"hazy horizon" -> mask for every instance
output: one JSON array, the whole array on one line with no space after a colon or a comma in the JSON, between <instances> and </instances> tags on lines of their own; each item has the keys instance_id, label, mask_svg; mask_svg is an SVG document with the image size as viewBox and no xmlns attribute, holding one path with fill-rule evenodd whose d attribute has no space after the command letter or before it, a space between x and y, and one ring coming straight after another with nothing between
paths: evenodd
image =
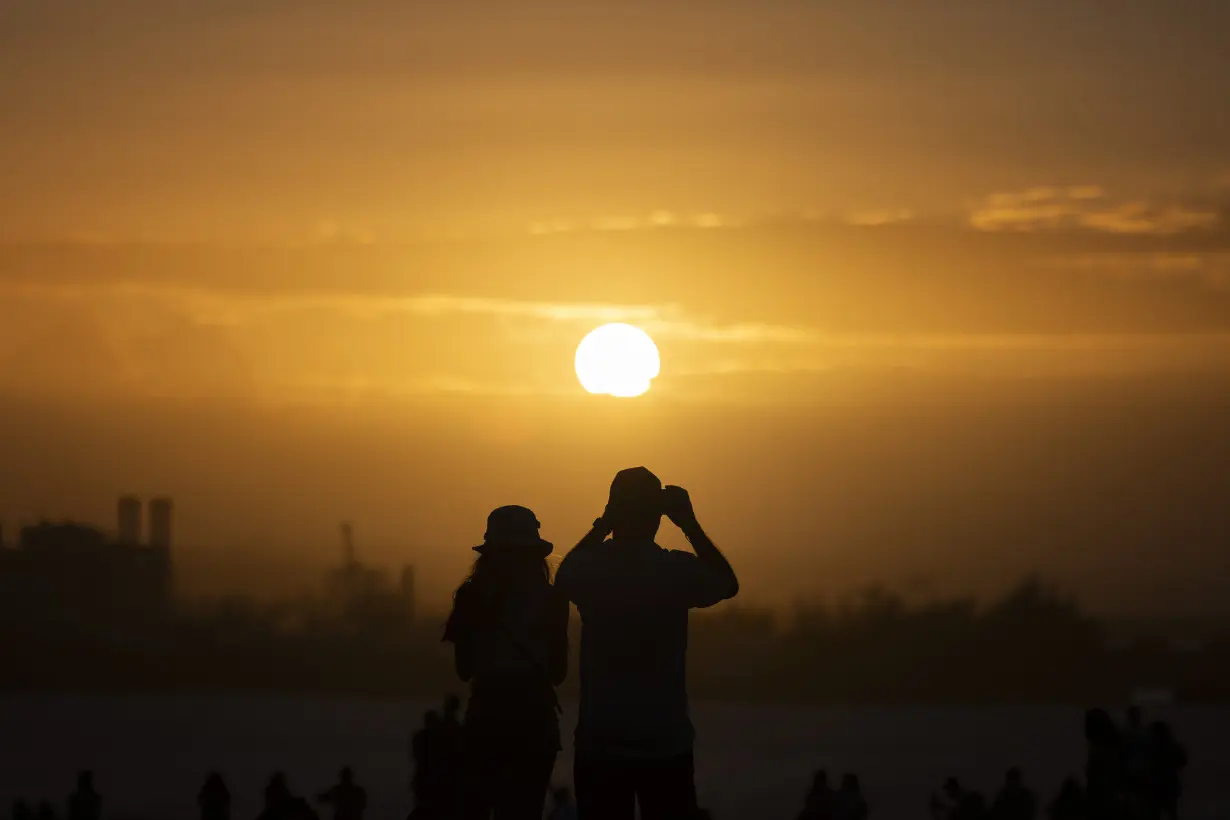
<instances>
[{"instance_id":1,"label":"hazy horizon","mask_svg":"<svg viewBox=\"0 0 1230 820\"><path fill-rule=\"evenodd\" d=\"M170 494L176 501L176 562L180 590L191 595L233 591L281 594L320 582L319 572L340 560L339 521L354 522L361 559L379 566L417 565L423 605L439 609L472 558L488 509L503 503L526 503L538 511L546 536L563 553L601 510L609 477L620 467L642 462L692 488L700 515L740 568L746 603L787 607L800 597L849 595L865 584L882 583L913 595L992 594L1033 571L1055 580L1096 610L1125 614L1225 615L1219 583L1226 557L1216 547L1229 533L1222 468L1230 449L1222 420L1230 406L1222 382L1186 388L1161 379L1105 379L1098 387L1083 381L924 380L907 375L865 384L811 403L731 406L720 419L709 419L706 406L652 394L632 406L621 400L441 397L410 404L247 408L191 402L105 403L78 410L9 402L1 413L23 439L7 439L2 515L11 544L13 524L40 516L84 519L112 528L118 493ZM663 530L665 543L682 546L669 524Z\"/></svg>"}]
</instances>

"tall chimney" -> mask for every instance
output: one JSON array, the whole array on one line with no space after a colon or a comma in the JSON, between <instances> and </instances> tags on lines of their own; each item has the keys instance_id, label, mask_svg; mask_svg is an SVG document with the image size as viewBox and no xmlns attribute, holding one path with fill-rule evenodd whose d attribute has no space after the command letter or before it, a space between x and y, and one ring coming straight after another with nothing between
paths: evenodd
<instances>
[{"instance_id":1,"label":"tall chimney","mask_svg":"<svg viewBox=\"0 0 1230 820\"><path fill-rule=\"evenodd\" d=\"M158 497L149 502L149 546L157 548L170 549L172 545L173 521L172 523L173 504L171 499L166 497Z\"/></svg>"},{"instance_id":2,"label":"tall chimney","mask_svg":"<svg viewBox=\"0 0 1230 820\"><path fill-rule=\"evenodd\" d=\"M400 579L400 592L403 609L403 613L408 621L414 621L416 610L415 569L410 564L402 567Z\"/></svg>"},{"instance_id":3,"label":"tall chimney","mask_svg":"<svg viewBox=\"0 0 1230 820\"><path fill-rule=\"evenodd\" d=\"M356 559L353 535L353 528L350 522L343 522L340 526L343 554L343 563L345 567L351 567L355 565Z\"/></svg>"},{"instance_id":4,"label":"tall chimney","mask_svg":"<svg viewBox=\"0 0 1230 820\"><path fill-rule=\"evenodd\" d=\"M117 504L117 527L119 543L128 546L138 546L141 542L142 508L140 499L135 496L127 495L119 498Z\"/></svg>"}]
</instances>

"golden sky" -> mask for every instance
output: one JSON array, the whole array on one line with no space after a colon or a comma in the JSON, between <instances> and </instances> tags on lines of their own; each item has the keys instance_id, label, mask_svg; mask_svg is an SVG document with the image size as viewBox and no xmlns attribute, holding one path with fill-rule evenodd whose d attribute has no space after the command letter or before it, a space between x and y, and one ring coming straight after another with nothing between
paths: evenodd
<instances>
[{"instance_id":1,"label":"golden sky","mask_svg":"<svg viewBox=\"0 0 1230 820\"><path fill-rule=\"evenodd\" d=\"M514 2L17 0L0 3L0 388L9 463L0 515L11 521L61 513L105 520L118 491L173 492L179 500L186 563L206 574L252 559L251 544L276 545L278 561L331 556L336 520L353 517L381 562L412 549L439 591L460 571L487 507L529 503L561 545L581 535L614 469L643 461L719 505L717 535L747 569L749 598L768 600L870 580L980 586L1038 567L1119 606L1165 569L1173 598L1195 599L1207 544L1230 534L1230 518L1211 500L1230 488L1203 460L1230 447L1217 415L1230 383L1230 55L1223 41L1230 9L1215 0L988 3L971 0ZM614 319L645 327L661 347L664 371L647 397L615 406L582 395L571 370L573 348L588 329ZM1149 562L1181 534L1192 560L1177 568ZM1156 506L1160 473L1187 490Z\"/></svg>"}]
</instances>

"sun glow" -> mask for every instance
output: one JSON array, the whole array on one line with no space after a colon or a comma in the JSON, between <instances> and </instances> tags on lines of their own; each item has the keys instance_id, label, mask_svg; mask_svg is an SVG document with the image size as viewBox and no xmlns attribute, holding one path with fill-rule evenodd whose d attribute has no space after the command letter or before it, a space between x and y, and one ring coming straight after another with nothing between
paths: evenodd
<instances>
[{"instance_id":1,"label":"sun glow","mask_svg":"<svg viewBox=\"0 0 1230 820\"><path fill-rule=\"evenodd\" d=\"M576 372L581 385L590 393L624 397L638 396L649 390L652 379L660 374L660 360L658 350L652 339L642 329L623 323L611 323L599 327L587 334L577 347L575 359Z\"/></svg>"}]
</instances>

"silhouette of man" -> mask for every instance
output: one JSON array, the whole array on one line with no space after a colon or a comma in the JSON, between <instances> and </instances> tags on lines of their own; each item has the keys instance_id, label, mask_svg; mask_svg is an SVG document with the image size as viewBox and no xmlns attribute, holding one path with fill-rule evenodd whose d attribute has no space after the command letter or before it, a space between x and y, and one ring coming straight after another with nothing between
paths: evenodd
<instances>
[{"instance_id":1,"label":"silhouette of man","mask_svg":"<svg viewBox=\"0 0 1230 820\"><path fill-rule=\"evenodd\" d=\"M317 820L317 814L303 798L292 794L287 784L285 774L279 771L273 774L264 791L264 807L257 820Z\"/></svg>"},{"instance_id":2,"label":"silhouette of man","mask_svg":"<svg viewBox=\"0 0 1230 820\"><path fill-rule=\"evenodd\" d=\"M461 732L460 730L461 724L459 716L461 707L461 699L455 694L450 694L445 697L443 708L443 723L446 729L451 731L455 729L457 737L460 738Z\"/></svg>"},{"instance_id":3,"label":"silhouette of man","mask_svg":"<svg viewBox=\"0 0 1230 820\"><path fill-rule=\"evenodd\" d=\"M547 816L547 820L577 820L577 811L572 799L571 791L566 787L557 787L552 792L552 804Z\"/></svg>"},{"instance_id":4,"label":"silhouette of man","mask_svg":"<svg viewBox=\"0 0 1230 820\"><path fill-rule=\"evenodd\" d=\"M956 815L965 793L958 780L954 777L948 777L938 794L933 794L930 801L930 813L933 820L952 820Z\"/></svg>"},{"instance_id":5,"label":"silhouette of man","mask_svg":"<svg viewBox=\"0 0 1230 820\"><path fill-rule=\"evenodd\" d=\"M352 769L348 766L342 769L339 775L339 782L318 796L318 801L332 807L334 820L362 820L367 804L367 798L366 791L355 783Z\"/></svg>"},{"instance_id":6,"label":"silhouette of man","mask_svg":"<svg viewBox=\"0 0 1230 820\"><path fill-rule=\"evenodd\" d=\"M1141 708L1134 704L1126 710L1122 738L1126 785L1132 799L1140 807L1147 799L1151 744L1150 734L1143 722L1143 714Z\"/></svg>"},{"instance_id":7,"label":"silhouette of man","mask_svg":"<svg viewBox=\"0 0 1230 820\"><path fill-rule=\"evenodd\" d=\"M287 815L287 808L292 797L283 772L277 771L272 774L264 790L264 806L260 816L261 820L283 820Z\"/></svg>"},{"instance_id":8,"label":"silhouette of man","mask_svg":"<svg viewBox=\"0 0 1230 820\"><path fill-rule=\"evenodd\" d=\"M1150 751L1147 797L1146 805L1151 817L1158 817L1164 820L1174 820L1182 793L1181 773L1188 763L1186 751L1175 739L1169 725L1160 721L1153 723L1149 731Z\"/></svg>"},{"instance_id":9,"label":"silhouette of man","mask_svg":"<svg viewBox=\"0 0 1230 820\"><path fill-rule=\"evenodd\" d=\"M1085 793L1079 781L1074 777L1068 777L1062 784L1058 794L1048 807L1047 815L1050 820L1086 820L1086 800Z\"/></svg>"},{"instance_id":10,"label":"silhouette of man","mask_svg":"<svg viewBox=\"0 0 1230 820\"><path fill-rule=\"evenodd\" d=\"M221 775L217 772L210 772L198 794L197 799L201 820L230 820L231 796Z\"/></svg>"},{"instance_id":11,"label":"silhouette of man","mask_svg":"<svg viewBox=\"0 0 1230 820\"><path fill-rule=\"evenodd\" d=\"M957 810L957 820L986 820L988 813L985 797L977 790L967 790Z\"/></svg>"},{"instance_id":12,"label":"silhouette of man","mask_svg":"<svg viewBox=\"0 0 1230 820\"><path fill-rule=\"evenodd\" d=\"M414 799L414 807L410 815L415 820L434 820L454 817L457 809L457 781L458 747L445 726L444 719L438 711L430 710L424 714L423 727L414 734L411 743L414 771L412 779L412 791Z\"/></svg>"},{"instance_id":13,"label":"silhouette of man","mask_svg":"<svg viewBox=\"0 0 1230 820\"><path fill-rule=\"evenodd\" d=\"M33 820L34 814L29 805L22 799L18 798L12 805L11 812L11 816L12 820Z\"/></svg>"},{"instance_id":14,"label":"silhouette of man","mask_svg":"<svg viewBox=\"0 0 1230 820\"><path fill-rule=\"evenodd\" d=\"M53 807L48 801L44 800L39 803L36 816L38 820L56 820L56 815Z\"/></svg>"},{"instance_id":15,"label":"silhouette of man","mask_svg":"<svg viewBox=\"0 0 1230 820\"><path fill-rule=\"evenodd\" d=\"M76 788L69 799L68 820L101 820L101 798L94 788L92 771L79 771Z\"/></svg>"},{"instance_id":16,"label":"silhouette of man","mask_svg":"<svg viewBox=\"0 0 1230 820\"><path fill-rule=\"evenodd\" d=\"M443 702L443 714L439 729L441 795L451 815L458 808L461 780L463 749L463 727L460 719L461 699L455 694L448 694Z\"/></svg>"},{"instance_id":17,"label":"silhouette of man","mask_svg":"<svg viewBox=\"0 0 1230 820\"><path fill-rule=\"evenodd\" d=\"M867 820L869 813L869 807L862 793L859 779L856 774L848 773L843 776L841 784L834 801L834 817L838 820Z\"/></svg>"},{"instance_id":18,"label":"silhouette of man","mask_svg":"<svg viewBox=\"0 0 1230 820\"><path fill-rule=\"evenodd\" d=\"M1007 771L1004 785L996 796L991 808L991 817L995 820L1035 820L1037 812L1037 800L1035 794L1024 785L1021 770L1014 766Z\"/></svg>"},{"instance_id":19,"label":"silhouette of man","mask_svg":"<svg viewBox=\"0 0 1230 820\"><path fill-rule=\"evenodd\" d=\"M814 773L810 789L805 799L805 804L803 810L798 816L798 820L832 820L834 816L835 802L835 793L828 781L827 772L821 769Z\"/></svg>"},{"instance_id":20,"label":"silhouette of man","mask_svg":"<svg viewBox=\"0 0 1230 820\"><path fill-rule=\"evenodd\" d=\"M1136 736L1146 737L1147 733L1143 721L1143 712L1139 705L1133 704L1126 709L1125 714L1125 735L1129 737Z\"/></svg>"},{"instance_id":21,"label":"silhouette of man","mask_svg":"<svg viewBox=\"0 0 1230 820\"><path fill-rule=\"evenodd\" d=\"M686 651L689 608L709 607L737 595L738 581L732 567L699 525L686 490L666 486L645 467L622 470L612 482L607 508L588 533L563 561L556 575L556 587L578 607L582 619L579 716L575 740L574 783L580 820L631 820L638 802L643 820L678 820L696 813L693 752L694 730L689 715L686 687ZM654 542L664 513L686 535L695 553L664 550Z\"/></svg>"},{"instance_id":22,"label":"silhouette of man","mask_svg":"<svg viewBox=\"0 0 1230 820\"><path fill-rule=\"evenodd\" d=\"M290 805L293 798L288 787L284 773L279 771L273 773L264 790L264 806L257 820L290 820L291 813Z\"/></svg>"},{"instance_id":23,"label":"silhouette of man","mask_svg":"<svg viewBox=\"0 0 1230 820\"><path fill-rule=\"evenodd\" d=\"M1124 747L1122 734L1109 713L1102 709L1091 709L1086 712L1085 723L1085 733L1087 746L1085 800L1086 813L1092 820L1115 819L1121 814L1124 791L1127 784Z\"/></svg>"}]
</instances>

